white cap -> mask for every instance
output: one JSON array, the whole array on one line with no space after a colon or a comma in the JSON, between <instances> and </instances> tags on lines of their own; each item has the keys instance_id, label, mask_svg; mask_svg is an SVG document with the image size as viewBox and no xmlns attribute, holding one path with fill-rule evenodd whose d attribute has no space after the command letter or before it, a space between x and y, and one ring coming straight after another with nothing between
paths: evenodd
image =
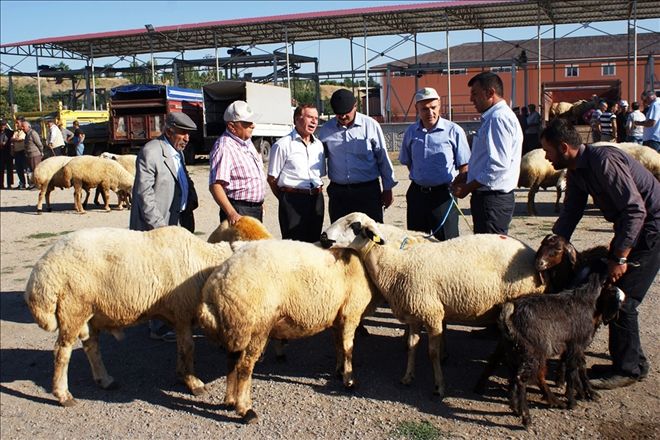
<instances>
[{"instance_id":1,"label":"white cap","mask_svg":"<svg viewBox=\"0 0 660 440\"><path fill-rule=\"evenodd\" d=\"M227 108L224 113L224 121L227 122L237 122L235 121L253 122L254 113L250 107L245 101L237 100L230 104Z\"/></svg>"},{"instance_id":2,"label":"white cap","mask_svg":"<svg viewBox=\"0 0 660 440\"><path fill-rule=\"evenodd\" d=\"M415 103L426 100L439 99L440 99L438 94L436 90L433 88L427 87L417 91L415 95Z\"/></svg>"},{"instance_id":3,"label":"white cap","mask_svg":"<svg viewBox=\"0 0 660 440\"><path fill-rule=\"evenodd\" d=\"M628 107L628 102L625 100L620 100L619 103L620 106L623 107Z\"/></svg>"}]
</instances>

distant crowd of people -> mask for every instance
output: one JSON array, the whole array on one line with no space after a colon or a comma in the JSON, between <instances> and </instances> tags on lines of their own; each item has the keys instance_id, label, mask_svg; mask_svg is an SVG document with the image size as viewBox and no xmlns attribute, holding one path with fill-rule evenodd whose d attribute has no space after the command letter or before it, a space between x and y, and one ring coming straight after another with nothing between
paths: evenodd
<instances>
[{"instance_id":1,"label":"distant crowd of people","mask_svg":"<svg viewBox=\"0 0 660 440\"><path fill-rule=\"evenodd\" d=\"M32 173L41 160L54 156L69 155L84 155L84 147L85 134L81 128L78 121L73 122L72 132L61 124L57 124L55 120L47 120L48 132L45 141L31 123L24 118L15 119L14 127L10 127L6 120L0 120L0 189L31 189L35 187L32 181ZM14 173L18 180L18 184L14 187Z\"/></svg>"}]
</instances>

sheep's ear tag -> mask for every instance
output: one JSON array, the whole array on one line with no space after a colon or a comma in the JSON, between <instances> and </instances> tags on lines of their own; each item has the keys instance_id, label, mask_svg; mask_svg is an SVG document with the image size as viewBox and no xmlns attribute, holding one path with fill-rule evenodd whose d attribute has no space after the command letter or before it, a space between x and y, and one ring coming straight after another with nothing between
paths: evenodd
<instances>
[{"instance_id":1,"label":"sheep's ear tag","mask_svg":"<svg viewBox=\"0 0 660 440\"><path fill-rule=\"evenodd\" d=\"M373 235L372 241L373 240L376 244L381 243L382 240L381 239L378 235Z\"/></svg>"}]
</instances>

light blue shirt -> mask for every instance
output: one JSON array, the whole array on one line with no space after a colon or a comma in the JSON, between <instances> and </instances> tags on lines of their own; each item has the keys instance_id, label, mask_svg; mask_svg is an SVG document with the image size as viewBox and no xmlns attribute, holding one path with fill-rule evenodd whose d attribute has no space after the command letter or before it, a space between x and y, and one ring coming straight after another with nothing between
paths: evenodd
<instances>
[{"instance_id":1,"label":"light blue shirt","mask_svg":"<svg viewBox=\"0 0 660 440\"><path fill-rule=\"evenodd\" d=\"M166 136L164 136L165 141L166 141L170 151L169 150L170 155L173 159L176 177L176 179L181 189L181 205L180 210L182 211L186 208L188 195L188 181L186 176L185 169L183 163L183 158L182 154L173 147L170 143Z\"/></svg>"},{"instance_id":2,"label":"light blue shirt","mask_svg":"<svg viewBox=\"0 0 660 440\"><path fill-rule=\"evenodd\" d=\"M472 154L469 161L467 183L475 180L483 185L479 190L484 191L488 190L495 191L509 192L517 187L520 170L523 136L521 127L516 116L504 99L489 108L481 117L482 123L478 131L474 136L472 146Z\"/></svg>"},{"instance_id":3,"label":"light blue shirt","mask_svg":"<svg viewBox=\"0 0 660 440\"><path fill-rule=\"evenodd\" d=\"M318 136L326 150L328 176L330 181L340 184L353 184L371 181L381 177L383 190L390 190L398 183L394 178L393 167L387 153L387 148L381 127L375 120L358 112L352 125L348 127L341 126L334 117L324 124L319 131Z\"/></svg>"},{"instance_id":4,"label":"light blue shirt","mask_svg":"<svg viewBox=\"0 0 660 440\"><path fill-rule=\"evenodd\" d=\"M660 142L660 98L656 98L652 102L646 114L646 120L651 119L655 121L654 125L651 127L644 127L642 139L644 141L650 140Z\"/></svg>"},{"instance_id":5,"label":"light blue shirt","mask_svg":"<svg viewBox=\"0 0 660 440\"><path fill-rule=\"evenodd\" d=\"M459 125L439 117L435 125L429 130L425 129L420 120L409 126L405 131L399 155L399 161L410 168L410 179L421 186L436 186L451 183L458 173L458 167L467 164L470 158L470 150L464 130Z\"/></svg>"}]
</instances>

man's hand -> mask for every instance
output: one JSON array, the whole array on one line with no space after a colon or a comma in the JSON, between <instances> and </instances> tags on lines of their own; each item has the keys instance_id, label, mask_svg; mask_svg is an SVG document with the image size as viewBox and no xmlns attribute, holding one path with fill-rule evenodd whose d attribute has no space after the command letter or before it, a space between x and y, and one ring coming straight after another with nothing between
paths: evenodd
<instances>
[{"instance_id":1,"label":"man's hand","mask_svg":"<svg viewBox=\"0 0 660 440\"><path fill-rule=\"evenodd\" d=\"M627 267L628 267L627 263L621 264L616 263L618 262L612 261L608 261L608 276L609 280L613 283L617 282L627 271Z\"/></svg>"},{"instance_id":2,"label":"man's hand","mask_svg":"<svg viewBox=\"0 0 660 440\"><path fill-rule=\"evenodd\" d=\"M236 211L235 211L232 213L227 215L229 224L233 226L234 225L239 221L242 216Z\"/></svg>"},{"instance_id":3,"label":"man's hand","mask_svg":"<svg viewBox=\"0 0 660 440\"><path fill-rule=\"evenodd\" d=\"M393 194L391 189L389 190L383 190L381 196L382 204L386 210L393 202Z\"/></svg>"}]
</instances>

